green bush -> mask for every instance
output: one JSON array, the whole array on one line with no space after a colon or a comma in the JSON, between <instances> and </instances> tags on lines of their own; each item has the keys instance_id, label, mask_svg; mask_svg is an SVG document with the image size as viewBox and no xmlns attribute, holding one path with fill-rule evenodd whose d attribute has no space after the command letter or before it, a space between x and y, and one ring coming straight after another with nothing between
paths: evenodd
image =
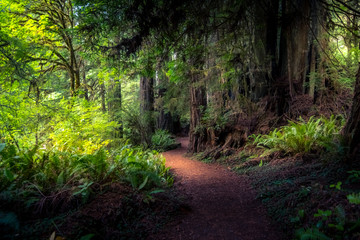
<instances>
[{"instance_id":1,"label":"green bush","mask_svg":"<svg viewBox=\"0 0 360 240\"><path fill-rule=\"evenodd\" d=\"M260 147L268 148L272 151L282 151L291 154L301 153L316 152L323 150L332 151L340 146L340 132L346 122L343 116L331 116L330 119L322 117L318 118L311 117L307 122L300 118L298 122L289 121L289 125L273 130L267 135L259 135L254 137L254 141L253 143Z\"/></svg>"},{"instance_id":2,"label":"green bush","mask_svg":"<svg viewBox=\"0 0 360 240\"><path fill-rule=\"evenodd\" d=\"M95 152L91 154L76 154L69 152L64 152L56 151L50 152L36 151L35 149L30 153L21 153L4 159L2 154L5 150L0 153L2 160L0 163L0 192L9 192L16 197L23 197L24 202L38 200L42 197L53 195L59 192L68 192L74 196L79 195L85 201L91 192L91 185L95 183L100 184L116 181L128 181L135 189L150 189L156 187L164 187L172 184L172 178L168 173L168 168L165 167L165 159L155 151L146 150L144 151L140 148L133 148L129 145L125 145L121 148L111 153L104 148L100 148Z\"/></svg>"},{"instance_id":3,"label":"green bush","mask_svg":"<svg viewBox=\"0 0 360 240\"><path fill-rule=\"evenodd\" d=\"M8 202L19 201L29 207L35 204L42 205L43 200L55 198L81 198L83 202L100 186L116 182L129 182L135 189L149 189L163 187L172 184L172 178L168 174L164 158L156 152L132 147L120 139L114 139L113 134L118 125L110 119L107 113L102 113L95 102L89 102L80 98L61 99L55 95L44 100L42 104L36 105L24 95L22 100L15 98L17 92L0 96L0 165L0 199ZM112 140L117 140L117 149L111 148Z\"/></svg>"},{"instance_id":4,"label":"green bush","mask_svg":"<svg viewBox=\"0 0 360 240\"><path fill-rule=\"evenodd\" d=\"M165 158L158 154L156 151L146 150L145 151L140 148L130 148L129 146L125 146L117 151L115 158L115 162L120 165L123 171L126 180L130 182L133 187L138 189L147 188L157 187L167 185L171 185L173 181L172 177L168 173L169 168L166 168L165 163Z\"/></svg>"},{"instance_id":5,"label":"green bush","mask_svg":"<svg viewBox=\"0 0 360 240\"><path fill-rule=\"evenodd\" d=\"M152 136L151 140L152 146L152 148L160 152L161 152L172 149L173 148L176 146L176 142L175 140L168 131L159 129L155 131L155 132Z\"/></svg>"}]
</instances>

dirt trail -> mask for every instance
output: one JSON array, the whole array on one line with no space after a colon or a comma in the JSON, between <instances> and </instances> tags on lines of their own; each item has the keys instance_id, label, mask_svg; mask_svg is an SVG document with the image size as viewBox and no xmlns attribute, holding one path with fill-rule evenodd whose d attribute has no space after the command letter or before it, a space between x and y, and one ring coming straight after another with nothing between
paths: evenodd
<instances>
[{"instance_id":1,"label":"dirt trail","mask_svg":"<svg viewBox=\"0 0 360 240\"><path fill-rule=\"evenodd\" d=\"M252 189L247 178L236 174L227 170L222 166L214 164L207 164L184 157L188 142L187 138L178 138L181 143L181 148L170 151L164 153L167 163L175 174L175 187L177 191L186 196L186 203L189 207L189 209L184 210L184 214L168 225L163 232L157 235L155 239L176 239L183 240L194 239L219 240L223 239L240 240L268 240L283 239L271 225L265 210L260 201L255 199L255 193Z\"/></svg>"}]
</instances>

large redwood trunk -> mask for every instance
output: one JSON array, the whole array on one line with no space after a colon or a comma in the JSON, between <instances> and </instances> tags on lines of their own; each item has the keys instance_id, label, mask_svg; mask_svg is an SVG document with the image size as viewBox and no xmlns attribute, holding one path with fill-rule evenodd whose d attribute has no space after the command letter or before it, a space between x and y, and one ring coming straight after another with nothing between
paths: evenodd
<instances>
[{"instance_id":1,"label":"large redwood trunk","mask_svg":"<svg viewBox=\"0 0 360 240\"><path fill-rule=\"evenodd\" d=\"M277 111L278 115L282 115L285 112L290 110L292 101L296 96L303 93L303 83L305 82L307 66L308 42L310 19L309 15L310 11L310 0L295 0L297 1L284 0L282 3L282 20L280 46L279 64L277 80L277 86L276 91L278 96L277 103Z\"/></svg>"},{"instance_id":2,"label":"large redwood trunk","mask_svg":"<svg viewBox=\"0 0 360 240\"><path fill-rule=\"evenodd\" d=\"M268 94L269 84L273 83L272 82L273 77L272 73L276 70L276 50L277 42L278 20L278 16L279 0L264 0L259 4L255 4L253 8L254 8L253 20L255 29L253 33L253 41L254 63L249 66L250 72L250 94L251 100L257 101Z\"/></svg>"},{"instance_id":3,"label":"large redwood trunk","mask_svg":"<svg viewBox=\"0 0 360 240\"><path fill-rule=\"evenodd\" d=\"M140 116L144 121L144 125L142 130L141 128L141 139L142 143L148 145L148 147L151 143L151 136L154 131L154 122L153 118L154 104L154 91L153 87L154 81L152 77L146 77L142 76L140 79L140 110L141 116Z\"/></svg>"},{"instance_id":4,"label":"large redwood trunk","mask_svg":"<svg viewBox=\"0 0 360 240\"><path fill-rule=\"evenodd\" d=\"M348 141L349 149L348 153L349 157L352 162L360 160L360 62L358 71L356 75L355 91L354 94L353 103L350 116L345 127L345 131L344 132L345 136Z\"/></svg>"},{"instance_id":5,"label":"large redwood trunk","mask_svg":"<svg viewBox=\"0 0 360 240\"><path fill-rule=\"evenodd\" d=\"M206 97L205 87L201 86L197 86L200 77L198 73L193 73L192 76L190 90L190 122L189 143L188 150L193 153L199 152L204 150L207 138L205 129L201 129L201 120L204 111L206 107Z\"/></svg>"}]
</instances>

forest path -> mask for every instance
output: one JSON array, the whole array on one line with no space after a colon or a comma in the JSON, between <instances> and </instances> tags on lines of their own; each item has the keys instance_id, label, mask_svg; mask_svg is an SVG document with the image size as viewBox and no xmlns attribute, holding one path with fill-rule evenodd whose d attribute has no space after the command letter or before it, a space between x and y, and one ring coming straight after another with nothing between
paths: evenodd
<instances>
[{"instance_id":1,"label":"forest path","mask_svg":"<svg viewBox=\"0 0 360 240\"><path fill-rule=\"evenodd\" d=\"M223 239L230 240L268 240L283 239L275 229L271 226L265 210L260 201L255 199L255 192L251 187L248 179L244 176L240 176L226 169L222 166L215 164L208 164L187 158L183 156L187 150L188 138L178 138L181 144L180 148L163 153L166 160L166 165L170 167L175 175L175 179L174 188L181 194L186 196L185 204L190 208L185 210L183 214L165 227L164 231L158 234L154 239L176 239L187 240L194 239L219 240Z\"/></svg>"}]
</instances>

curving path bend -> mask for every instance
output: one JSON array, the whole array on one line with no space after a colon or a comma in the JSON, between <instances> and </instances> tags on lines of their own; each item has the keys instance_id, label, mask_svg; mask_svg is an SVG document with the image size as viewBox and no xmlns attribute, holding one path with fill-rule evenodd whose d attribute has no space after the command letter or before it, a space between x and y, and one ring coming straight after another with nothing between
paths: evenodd
<instances>
[{"instance_id":1,"label":"curving path bend","mask_svg":"<svg viewBox=\"0 0 360 240\"><path fill-rule=\"evenodd\" d=\"M272 240L283 239L277 230L272 226L264 208L259 200L255 200L255 192L251 187L248 179L244 176L240 176L226 169L222 166L215 164L207 164L184 157L187 150L188 141L186 137L177 139L181 144L180 148L163 153L167 163L175 175L175 190L186 196L186 204L189 209L166 226L163 232L159 233L154 239L163 239L196 240L200 239L209 240Z\"/></svg>"}]
</instances>

